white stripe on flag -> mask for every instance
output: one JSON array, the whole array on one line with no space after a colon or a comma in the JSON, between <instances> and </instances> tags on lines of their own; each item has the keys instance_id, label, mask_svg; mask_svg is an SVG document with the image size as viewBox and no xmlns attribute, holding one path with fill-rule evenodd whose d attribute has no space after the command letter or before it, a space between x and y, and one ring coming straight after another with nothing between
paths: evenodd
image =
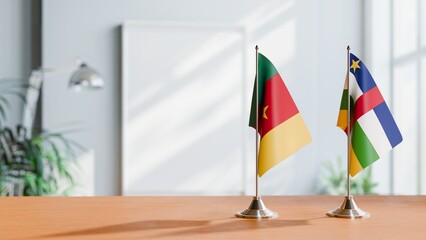
<instances>
[{"instance_id":1,"label":"white stripe on flag","mask_svg":"<svg viewBox=\"0 0 426 240\"><path fill-rule=\"evenodd\" d=\"M383 129L382 125L381 125L377 116L373 110L371 110L365 114L360 118L359 117L358 122L375 149L380 158L381 157L392 149L392 147Z\"/></svg>"},{"instance_id":2,"label":"white stripe on flag","mask_svg":"<svg viewBox=\"0 0 426 240\"><path fill-rule=\"evenodd\" d=\"M351 95L354 99L355 102L363 93L358 84L355 77L351 72L349 75L350 90L351 94Z\"/></svg>"}]
</instances>

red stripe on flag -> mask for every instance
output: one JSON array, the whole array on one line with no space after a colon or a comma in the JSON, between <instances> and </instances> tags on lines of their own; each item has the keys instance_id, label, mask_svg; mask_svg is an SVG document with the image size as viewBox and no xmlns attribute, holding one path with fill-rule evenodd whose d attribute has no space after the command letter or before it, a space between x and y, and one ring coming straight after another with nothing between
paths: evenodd
<instances>
[{"instance_id":1,"label":"red stripe on flag","mask_svg":"<svg viewBox=\"0 0 426 240\"><path fill-rule=\"evenodd\" d=\"M272 129L293 116L299 112L299 111L292 98L280 75L278 73L272 77L265 83L264 94L264 101L260 104L259 109L259 131L262 137ZM264 108L268 106L266 110L265 114L267 118L264 118Z\"/></svg>"},{"instance_id":2,"label":"red stripe on flag","mask_svg":"<svg viewBox=\"0 0 426 240\"><path fill-rule=\"evenodd\" d=\"M366 113L374 108L383 102L384 100L377 86L376 86L365 93L359 97L355 103L354 110L354 122L357 120Z\"/></svg>"}]
</instances>

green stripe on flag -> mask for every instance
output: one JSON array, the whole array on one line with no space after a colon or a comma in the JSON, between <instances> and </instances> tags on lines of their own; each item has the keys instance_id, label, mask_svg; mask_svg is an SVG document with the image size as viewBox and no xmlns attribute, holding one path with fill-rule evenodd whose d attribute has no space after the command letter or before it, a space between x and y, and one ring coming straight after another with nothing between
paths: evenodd
<instances>
[{"instance_id":1,"label":"green stripe on flag","mask_svg":"<svg viewBox=\"0 0 426 240\"><path fill-rule=\"evenodd\" d=\"M259 64L258 68L259 80L261 79L266 82L268 80L278 73L278 72L274 66L270 61L270 60L260 53L258 55L258 64ZM264 84L259 84L262 85Z\"/></svg>"},{"instance_id":2,"label":"green stripe on flag","mask_svg":"<svg viewBox=\"0 0 426 240\"><path fill-rule=\"evenodd\" d=\"M348 90L346 89L345 88L342 94L341 102L340 106L340 110L347 110L348 108L347 102L348 94ZM351 109L353 109L354 105L354 99L352 95L351 97Z\"/></svg>"},{"instance_id":3,"label":"green stripe on flag","mask_svg":"<svg viewBox=\"0 0 426 240\"><path fill-rule=\"evenodd\" d=\"M347 101L348 95L348 89L344 89L341 100L340 110L347 110L348 108L347 102L349 101Z\"/></svg>"},{"instance_id":4,"label":"green stripe on flag","mask_svg":"<svg viewBox=\"0 0 426 240\"><path fill-rule=\"evenodd\" d=\"M278 74L278 72L270 60L260 53L258 53L258 80L259 82L258 87L259 87L258 94L259 92L258 100L259 106L262 106L264 97L264 87L267 81L271 79L274 75ZM256 115L255 111L256 107L256 91L255 85L256 87L256 81L254 85L252 99L250 117L249 122L249 126L255 127L256 123Z\"/></svg>"},{"instance_id":5,"label":"green stripe on flag","mask_svg":"<svg viewBox=\"0 0 426 240\"><path fill-rule=\"evenodd\" d=\"M352 146L355 154L358 159L359 162L362 167L365 168L374 162L379 159L379 157L376 151L365 133L358 122L355 122L352 132Z\"/></svg>"},{"instance_id":6,"label":"green stripe on flag","mask_svg":"<svg viewBox=\"0 0 426 240\"><path fill-rule=\"evenodd\" d=\"M258 71L259 77L258 75L259 87L259 96L258 100L259 104L262 104L263 100L264 91L264 87L267 81L269 81L274 75L278 74L278 72L270 60L260 53L258 53Z\"/></svg>"}]
</instances>

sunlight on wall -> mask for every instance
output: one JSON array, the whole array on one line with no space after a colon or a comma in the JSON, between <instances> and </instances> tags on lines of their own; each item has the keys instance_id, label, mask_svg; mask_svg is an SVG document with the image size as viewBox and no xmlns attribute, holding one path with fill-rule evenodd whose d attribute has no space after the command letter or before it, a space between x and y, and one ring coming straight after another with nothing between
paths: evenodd
<instances>
[{"instance_id":1,"label":"sunlight on wall","mask_svg":"<svg viewBox=\"0 0 426 240\"><path fill-rule=\"evenodd\" d=\"M373 179L379 183L378 194L424 194L426 190L426 168L423 162L425 152L424 141L425 133L422 125L426 116L423 110L426 103L422 93L425 89L424 81L425 77L422 73L422 58L425 52L421 45L425 39L422 29L426 26L425 21L426 3L421 0L395 1L385 0L366 2L366 8L370 11L367 15L366 42L366 52L368 56L368 60L373 63L371 70L380 88L390 107L396 122L403 136L403 142L391 151L390 157L383 158L373 165Z\"/></svg>"},{"instance_id":2,"label":"sunlight on wall","mask_svg":"<svg viewBox=\"0 0 426 240\"><path fill-rule=\"evenodd\" d=\"M255 55L254 46L258 43L261 52L271 60L280 73L308 124L319 126L325 129L311 144L272 169L261 180L261 194L312 194L317 183L320 163L317 155L322 142L330 142L332 146L329 151L333 159L341 150L335 148L336 139L329 132L330 127L340 134L335 126L335 118L330 123L327 118L318 118L320 102L335 102L336 110L329 103L321 107L321 114L336 113L344 76L344 61L337 65L339 58L317 47L324 45L324 49L334 48L333 44L341 44L345 49L348 38L358 46L358 31L341 38L336 32L330 46L329 36L318 39L320 32L317 28L322 23L333 22L342 15L330 16L315 0L289 1L267 1L237 15L226 24L219 21L215 27L210 23L203 27L202 21L188 24L176 22L162 23L158 25L147 22L140 22L140 29L124 27L124 34L132 34L132 38L124 37L123 45L132 47L123 51L124 96L124 132L123 195L184 195L189 194L216 195L241 194L250 195L254 193L255 175L254 130L247 125L255 72ZM334 66L318 74L319 62ZM336 23L337 28L345 29L345 24ZM310 127L311 133L315 135L315 127ZM326 96L321 95L320 91L327 91ZM318 100L320 95L328 100ZM324 11L321 16L317 11Z\"/></svg>"},{"instance_id":3,"label":"sunlight on wall","mask_svg":"<svg viewBox=\"0 0 426 240\"><path fill-rule=\"evenodd\" d=\"M284 22L279 26L273 29L258 40L259 44L264 47L265 50L268 54L268 58L274 59L274 64L279 67L286 65L294 56L296 48L296 19L289 19L288 21ZM270 46L274 46L272 51Z\"/></svg>"},{"instance_id":4,"label":"sunlight on wall","mask_svg":"<svg viewBox=\"0 0 426 240\"><path fill-rule=\"evenodd\" d=\"M394 55L396 58L415 51L417 44L417 17L416 0L406 0L402 1L394 1L395 4L394 9L395 18L394 22L395 26L394 36L395 40L394 45Z\"/></svg>"},{"instance_id":5,"label":"sunlight on wall","mask_svg":"<svg viewBox=\"0 0 426 240\"><path fill-rule=\"evenodd\" d=\"M290 0L288 1L283 1L278 3L276 2L265 1L264 3L260 5L239 22L241 24L247 26L248 31L252 32L260 28L268 25L268 23L272 22L281 17L285 14L286 17L289 11L291 11L294 6L294 0Z\"/></svg>"},{"instance_id":6,"label":"sunlight on wall","mask_svg":"<svg viewBox=\"0 0 426 240\"><path fill-rule=\"evenodd\" d=\"M50 65L71 59L80 53L103 74L109 84L97 95L70 96L59 84L67 81L52 81L43 87L43 121L46 127L76 118L94 126L95 132L82 134L74 139L96 151L96 195L127 194L251 194L254 188L254 130L247 126L255 70L254 45L259 44L261 52L271 60L282 75L313 135L313 142L263 176L261 194L312 194L320 172L320 162L326 159L333 159L344 151L343 135L334 125L344 74L345 49L349 41L357 49L362 49L363 1L313 0L176 1L168 0L158 2L143 0L110 1L94 20L91 13L102 4L100 0L79 1L46 1L43 6L43 63ZM123 21L143 21L143 34L136 40L121 38ZM138 48L125 50L121 47L126 42ZM138 29L130 28L128 34L138 34ZM195 30L180 25L189 23ZM82 12L76 19L72 12ZM130 76L133 81L125 85ZM62 106L75 106L72 110ZM121 140L119 134L126 136Z\"/></svg>"},{"instance_id":7,"label":"sunlight on wall","mask_svg":"<svg viewBox=\"0 0 426 240\"><path fill-rule=\"evenodd\" d=\"M404 139L400 146L394 149L395 163L394 173L395 175L395 194L417 194L417 171L412 171L417 168L418 151L418 129L413 126L417 126L418 116L417 87L417 67L415 63L411 63L396 68L395 73L394 88L399 90L394 93L394 113L395 120L398 124L399 128Z\"/></svg>"},{"instance_id":8,"label":"sunlight on wall","mask_svg":"<svg viewBox=\"0 0 426 240\"><path fill-rule=\"evenodd\" d=\"M191 51L188 51L187 56L173 68L172 76L177 79L184 77L188 75L204 64L209 61L213 58L217 58L218 55L227 51L234 45L240 44L241 46L242 41L242 37L241 33L236 33L235 30L224 31L218 26L221 32L219 33L215 33L204 42L195 48L191 49ZM227 28L224 25L223 28ZM240 29L243 31L243 28Z\"/></svg>"},{"instance_id":9,"label":"sunlight on wall","mask_svg":"<svg viewBox=\"0 0 426 240\"><path fill-rule=\"evenodd\" d=\"M253 61L247 61L246 54L254 55L253 45L259 44L263 53L267 55L279 69L288 63L294 55L295 47L296 22L290 13L294 2L290 0L284 4L265 4L241 21L247 23L247 28L220 25L200 31L200 27L195 25L190 28L179 26L172 26L164 28L145 27L141 38L136 41L129 39L129 44L140 45L142 40L152 44L149 48L139 52L133 49L129 54L133 59L129 64L129 75L138 82L129 87L129 119L127 145L129 161L124 169L125 174L124 193L179 194L201 193L208 194L231 194L252 193L254 175L253 169L254 157L251 146L245 151L244 142L254 140L254 131L247 126L248 109L251 98L255 66ZM270 192L282 178L272 178L265 181L265 191ZM284 178L290 178L295 171L288 171ZM177 166L173 169L169 170L171 162ZM165 42L161 39L173 39L173 42ZM286 77L292 79L291 69ZM242 79L247 69L248 73L246 79Z\"/></svg>"}]
</instances>

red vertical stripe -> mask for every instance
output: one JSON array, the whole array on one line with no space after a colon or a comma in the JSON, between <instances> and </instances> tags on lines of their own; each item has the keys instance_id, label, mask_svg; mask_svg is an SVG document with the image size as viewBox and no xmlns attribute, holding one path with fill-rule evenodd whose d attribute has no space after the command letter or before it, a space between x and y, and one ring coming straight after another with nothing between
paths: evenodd
<instances>
[{"instance_id":1,"label":"red vertical stripe","mask_svg":"<svg viewBox=\"0 0 426 240\"><path fill-rule=\"evenodd\" d=\"M280 75L277 74L272 77L265 83L264 94L264 101L260 104L259 109L259 127L260 133L262 137L266 134L272 129L283 122L287 120L299 112L299 111L292 98ZM266 113L267 119L263 118L264 111L264 107L268 106Z\"/></svg>"}]
</instances>

